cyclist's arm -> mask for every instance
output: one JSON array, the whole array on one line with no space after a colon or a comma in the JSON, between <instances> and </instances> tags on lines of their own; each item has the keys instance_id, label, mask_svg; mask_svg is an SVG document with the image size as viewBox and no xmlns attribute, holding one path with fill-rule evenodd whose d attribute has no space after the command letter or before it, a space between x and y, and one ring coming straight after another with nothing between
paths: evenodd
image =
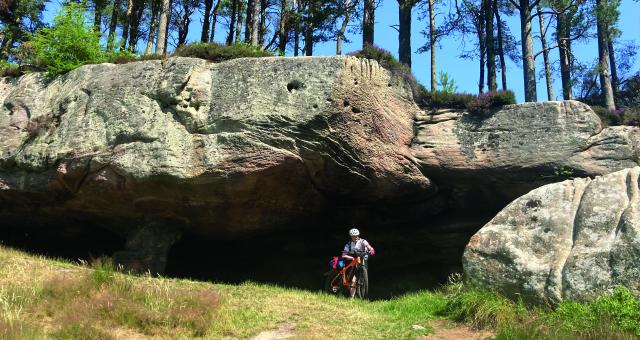
<instances>
[{"instance_id":1,"label":"cyclist's arm","mask_svg":"<svg viewBox=\"0 0 640 340\"><path fill-rule=\"evenodd\" d=\"M375 252L374 248L370 245L368 241L364 240L363 243L363 244L365 248L368 252L368 253L372 255L376 253Z\"/></svg>"},{"instance_id":2,"label":"cyclist's arm","mask_svg":"<svg viewBox=\"0 0 640 340\"><path fill-rule=\"evenodd\" d=\"M353 260L353 257L349 255L349 243L347 243L344 248L342 252L342 258L344 258L349 260Z\"/></svg>"}]
</instances>

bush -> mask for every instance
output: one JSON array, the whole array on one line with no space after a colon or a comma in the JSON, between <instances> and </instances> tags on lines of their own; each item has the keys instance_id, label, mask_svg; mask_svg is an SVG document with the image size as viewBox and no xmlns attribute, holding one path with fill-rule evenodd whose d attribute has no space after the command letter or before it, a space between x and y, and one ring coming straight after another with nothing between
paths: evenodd
<instances>
[{"instance_id":1,"label":"bush","mask_svg":"<svg viewBox=\"0 0 640 340\"><path fill-rule=\"evenodd\" d=\"M0 60L0 77L17 77L21 75L23 74L20 70L18 65L4 60Z\"/></svg>"},{"instance_id":2,"label":"bush","mask_svg":"<svg viewBox=\"0 0 640 340\"><path fill-rule=\"evenodd\" d=\"M445 108L462 109L466 109L471 102L475 100L476 96L471 94L465 93L456 93L441 91L431 92L425 91L421 99L421 106L424 106L432 108Z\"/></svg>"},{"instance_id":3,"label":"bush","mask_svg":"<svg viewBox=\"0 0 640 340\"><path fill-rule=\"evenodd\" d=\"M71 2L63 6L60 13L56 16L52 27L39 30L36 34L31 44L34 50L36 60L44 65L48 76L53 77L67 72L85 64L104 62L104 56L99 41L99 36L86 26L84 17L86 10L82 5Z\"/></svg>"},{"instance_id":4,"label":"bush","mask_svg":"<svg viewBox=\"0 0 640 340\"><path fill-rule=\"evenodd\" d=\"M466 106L470 114L480 116L485 116L490 113L492 109L498 108L507 105L516 103L515 95L512 91L508 90L504 91L499 91L483 93L480 94Z\"/></svg>"},{"instance_id":5,"label":"bush","mask_svg":"<svg viewBox=\"0 0 640 340\"><path fill-rule=\"evenodd\" d=\"M120 51L109 53L106 58L108 62L116 64L123 64L140 61L151 60L160 60L164 59L164 55L156 54L143 55L139 56L127 50L124 51Z\"/></svg>"},{"instance_id":6,"label":"bush","mask_svg":"<svg viewBox=\"0 0 640 340\"><path fill-rule=\"evenodd\" d=\"M612 112L606 108L601 106L591 106L591 108L600 118L602 123L604 127L611 126L625 125L632 126L640 126L640 107L622 107L617 109Z\"/></svg>"},{"instance_id":7,"label":"bush","mask_svg":"<svg viewBox=\"0 0 640 340\"><path fill-rule=\"evenodd\" d=\"M271 52L262 50L258 47L247 44L237 44L230 46L213 43L201 43L200 42L178 47L174 54L178 56L200 58L210 60L214 62L220 62L234 59L248 57L256 58L261 57L269 57L274 55Z\"/></svg>"}]
</instances>

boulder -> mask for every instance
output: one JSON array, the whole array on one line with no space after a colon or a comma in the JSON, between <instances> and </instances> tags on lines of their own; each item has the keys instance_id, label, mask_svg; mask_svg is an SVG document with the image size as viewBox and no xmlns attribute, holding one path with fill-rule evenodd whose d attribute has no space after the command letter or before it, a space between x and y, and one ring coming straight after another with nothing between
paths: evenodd
<instances>
[{"instance_id":1,"label":"boulder","mask_svg":"<svg viewBox=\"0 0 640 340\"><path fill-rule=\"evenodd\" d=\"M464 252L463 265L466 276L472 284L496 290L513 297L519 296L538 303L555 303L565 300L587 301L601 293L616 286L623 286L640 293L640 166L593 178L580 178L543 186L513 201L471 238Z\"/></svg>"}]
</instances>

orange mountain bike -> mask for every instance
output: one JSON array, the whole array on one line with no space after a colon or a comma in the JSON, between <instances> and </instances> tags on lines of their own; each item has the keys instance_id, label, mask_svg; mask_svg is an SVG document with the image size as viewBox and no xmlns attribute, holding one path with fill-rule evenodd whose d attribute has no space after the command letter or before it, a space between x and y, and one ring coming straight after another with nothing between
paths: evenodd
<instances>
[{"instance_id":1,"label":"orange mountain bike","mask_svg":"<svg viewBox=\"0 0 640 340\"><path fill-rule=\"evenodd\" d=\"M325 274L325 291L330 294L341 296L347 296L359 298L367 298L369 285L368 282L368 275L367 266L368 254L363 252L358 252L356 253L349 253L348 255L353 256L354 260L350 261L347 265L340 269L338 268L332 269Z\"/></svg>"}]
</instances>

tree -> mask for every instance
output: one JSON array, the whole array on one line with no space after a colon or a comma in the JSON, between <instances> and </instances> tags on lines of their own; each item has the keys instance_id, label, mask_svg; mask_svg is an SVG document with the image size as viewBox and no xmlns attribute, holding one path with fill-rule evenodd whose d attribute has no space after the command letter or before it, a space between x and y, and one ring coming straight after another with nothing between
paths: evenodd
<instances>
[{"instance_id":1,"label":"tree","mask_svg":"<svg viewBox=\"0 0 640 340\"><path fill-rule=\"evenodd\" d=\"M279 39L278 46L279 54L284 57L287 44L289 32L288 28L290 23L289 22L289 18L290 14L287 0L281 0L280 13L278 29Z\"/></svg>"},{"instance_id":2,"label":"tree","mask_svg":"<svg viewBox=\"0 0 640 340\"><path fill-rule=\"evenodd\" d=\"M175 47L181 46L186 44L189 30L189 26L191 22L191 17L197 8L200 0L179 0L174 3L174 7L172 11L172 16L170 22L170 27L173 27L177 32L177 39L175 42Z\"/></svg>"},{"instance_id":3,"label":"tree","mask_svg":"<svg viewBox=\"0 0 640 340\"><path fill-rule=\"evenodd\" d=\"M209 42L213 42L215 37L215 29L216 27L218 14L220 10L222 2L222 0L217 0L216 4L213 9L211 16L211 33L209 37Z\"/></svg>"},{"instance_id":4,"label":"tree","mask_svg":"<svg viewBox=\"0 0 640 340\"><path fill-rule=\"evenodd\" d=\"M538 4L541 0L518 0L517 4L514 0L509 0L512 5L519 11L520 23L523 70L525 102L537 101L536 79L535 72L535 63L533 51L533 39L531 23L533 18L532 11Z\"/></svg>"},{"instance_id":5,"label":"tree","mask_svg":"<svg viewBox=\"0 0 640 340\"><path fill-rule=\"evenodd\" d=\"M200 41L204 43L208 42L209 40L210 27L211 13L213 6L213 4L214 0L204 0L203 23L201 33L201 37Z\"/></svg>"},{"instance_id":6,"label":"tree","mask_svg":"<svg viewBox=\"0 0 640 340\"><path fill-rule=\"evenodd\" d=\"M494 14L494 0L483 0L483 9L485 25L485 40L487 72L488 73L487 80L487 84L489 91L497 91L495 60L495 52L493 20Z\"/></svg>"},{"instance_id":7,"label":"tree","mask_svg":"<svg viewBox=\"0 0 640 340\"><path fill-rule=\"evenodd\" d=\"M336 19L341 16L343 17L341 25L337 33L336 42L336 55L342 55L342 42L344 38L347 27L351 18L355 14L358 4L358 0L340 0L339 3L338 14Z\"/></svg>"},{"instance_id":8,"label":"tree","mask_svg":"<svg viewBox=\"0 0 640 340\"><path fill-rule=\"evenodd\" d=\"M46 0L0 0L0 23L2 24L0 30L0 60L8 60L13 48L28 40L36 31L44 26L42 19L42 13L45 7Z\"/></svg>"},{"instance_id":9,"label":"tree","mask_svg":"<svg viewBox=\"0 0 640 340\"><path fill-rule=\"evenodd\" d=\"M89 26L85 23L86 7L75 3L68 3L62 7L58 15L54 19L53 27L38 30L33 39L32 44L36 59L41 61L46 65L47 75L53 76L67 72L85 64L103 62L103 55L98 34L93 31L93 27Z\"/></svg>"},{"instance_id":10,"label":"tree","mask_svg":"<svg viewBox=\"0 0 640 340\"><path fill-rule=\"evenodd\" d=\"M152 49L155 35L155 33L157 30L157 26L158 16L162 5L161 0L151 0L151 16L149 24L149 30L148 34L147 45L144 54L147 55L151 54Z\"/></svg>"},{"instance_id":11,"label":"tree","mask_svg":"<svg viewBox=\"0 0 640 340\"><path fill-rule=\"evenodd\" d=\"M111 51L113 50L116 31L117 26L118 18L120 11L121 0L114 0L112 7L112 12L110 20L109 27L107 42L107 51Z\"/></svg>"},{"instance_id":12,"label":"tree","mask_svg":"<svg viewBox=\"0 0 640 340\"><path fill-rule=\"evenodd\" d=\"M542 48L541 52L543 56L545 76L547 91L547 97L549 101L554 100L553 87L553 83L551 73L551 67L549 59L549 48L547 45L546 36L548 27L544 24L544 14L543 14L539 4L538 3L537 9L539 21L540 33L540 40Z\"/></svg>"},{"instance_id":13,"label":"tree","mask_svg":"<svg viewBox=\"0 0 640 340\"><path fill-rule=\"evenodd\" d=\"M362 27L363 33L363 48L367 45L374 45L374 35L375 13L375 0L364 0L363 17Z\"/></svg>"},{"instance_id":14,"label":"tree","mask_svg":"<svg viewBox=\"0 0 640 340\"><path fill-rule=\"evenodd\" d=\"M160 17L158 30L158 34L155 54L162 54L166 53L166 44L168 21L169 16L171 9L170 0L162 0L162 8L160 13Z\"/></svg>"},{"instance_id":15,"label":"tree","mask_svg":"<svg viewBox=\"0 0 640 340\"><path fill-rule=\"evenodd\" d=\"M596 0L597 33L598 39L598 55L599 63L598 67L603 104L610 111L615 111L615 106L609 68L608 39L608 29L611 18L608 14L609 6L608 0Z\"/></svg>"},{"instance_id":16,"label":"tree","mask_svg":"<svg viewBox=\"0 0 640 340\"><path fill-rule=\"evenodd\" d=\"M399 36L399 60L401 63L407 65L410 69L411 65L411 55L412 51L411 46L411 30L412 10L414 6L418 1L416 0L397 0L399 5L399 24L398 28Z\"/></svg>"}]
</instances>

